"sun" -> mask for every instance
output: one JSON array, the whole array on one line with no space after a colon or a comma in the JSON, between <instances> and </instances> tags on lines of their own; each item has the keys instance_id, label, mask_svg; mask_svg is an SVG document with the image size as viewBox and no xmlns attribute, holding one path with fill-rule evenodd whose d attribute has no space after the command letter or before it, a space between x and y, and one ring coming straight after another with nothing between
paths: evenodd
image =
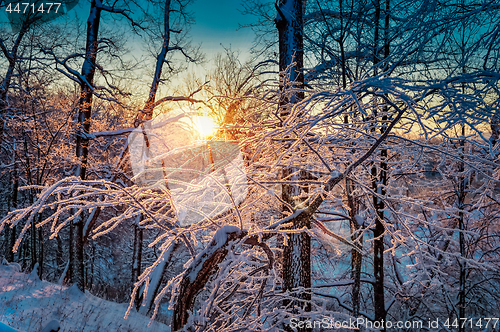
<instances>
[{"instance_id":1,"label":"sun","mask_svg":"<svg viewBox=\"0 0 500 332\"><path fill-rule=\"evenodd\" d=\"M194 118L194 121L196 128L199 132L204 138L212 135L216 132L217 128L214 121L210 117L202 116L198 116Z\"/></svg>"}]
</instances>

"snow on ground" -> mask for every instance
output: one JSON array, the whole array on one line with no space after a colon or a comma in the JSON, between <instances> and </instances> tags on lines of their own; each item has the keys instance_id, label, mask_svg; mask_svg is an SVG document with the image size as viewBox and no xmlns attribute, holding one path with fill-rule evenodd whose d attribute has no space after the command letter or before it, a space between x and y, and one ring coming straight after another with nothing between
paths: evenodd
<instances>
[{"instance_id":1,"label":"snow on ground","mask_svg":"<svg viewBox=\"0 0 500 332\"><path fill-rule=\"evenodd\" d=\"M128 304L120 304L104 300L87 293L83 294L75 286L67 287L39 280L36 274L28 275L20 272L19 265L4 261L0 266L0 322L20 331L35 332L41 331L48 324L54 320L58 321L62 331L90 331L94 332L107 331L133 332L138 331L154 332L161 331L170 331L170 327L154 321L148 328L149 318L132 311L127 320L123 318Z\"/></svg>"}]
</instances>

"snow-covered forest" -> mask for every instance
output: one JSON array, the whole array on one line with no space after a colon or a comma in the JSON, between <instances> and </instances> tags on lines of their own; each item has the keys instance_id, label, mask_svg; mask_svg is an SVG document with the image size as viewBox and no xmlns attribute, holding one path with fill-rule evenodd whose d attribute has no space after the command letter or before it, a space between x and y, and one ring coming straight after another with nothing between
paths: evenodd
<instances>
[{"instance_id":1,"label":"snow-covered forest","mask_svg":"<svg viewBox=\"0 0 500 332\"><path fill-rule=\"evenodd\" d=\"M496 0L251 0L233 3L253 22L242 27L255 33L253 47L245 51L224 47L218 55L205 54L202 46L191 42L194 0L107 1L99 0L64 1L60 14L34 9L47 3L6 0L0 6L7 20L0 23L0 300L0 323L35 332L53 323L63 331L154 331L158 330L185 331L500 331L500 2ZM52 297L65 293L78 309L50 314L45 303L58 304ZM15 299L17 289L31 299L31 308ZM192 66L205 66L205 75L191 71ZM71 8L85 9L78 20ZM107 324L95 324L98 311Z\"/></svg>"}]
</instances>

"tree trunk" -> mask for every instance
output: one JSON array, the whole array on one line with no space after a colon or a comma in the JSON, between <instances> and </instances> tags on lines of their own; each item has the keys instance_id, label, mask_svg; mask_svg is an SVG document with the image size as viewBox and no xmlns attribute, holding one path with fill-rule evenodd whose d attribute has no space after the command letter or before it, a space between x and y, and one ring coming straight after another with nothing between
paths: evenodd
<instances>
[{"instance_id":1,"label":"tree trunk","mask_svg":"<svg viewBox=\"0 0 500 332\"><path fill-rule=\"evenodd\" d=\"M351 241L356 244L359 249L361 249L363 245L362 225L358 225L356 217L359 209L359 203L354 195L354 182L350 179L346 177L345 186L345 191L349 210ZM352 249L351 252L351 277L353 281L353 284L351 292L352 310L352 316L357 318L359 316L360 308L361 269L362 267L362 255L358 250ZM345 52L345 44L346 33L344 29L344 25L343 0L339 0L340 22L340 36L338 40L341 56L341 62L342 84L343 89L347 89L347 66ZM349 125L349 119L348 115L345 115L344 120L344 124ZM354 154L355 150L353 148L352 153ZM358 237L362 238L358 241Z\"/></svg>"},{"instance_id":2,"label":"tree trunk","mask_svg":"<svg viewBox=\"0 0 500 332\"><path fill-rule=\"evenodd\" d=\"M281 93L280 105L282 109L281 116L286 117L289 113L291 106L303 99L304 95L299 91L293 91L296 89L303 89L304 85L303 62L303 11L305 2L301 0L280 0L277 9L276 28L277 26L279 37L279 55L280 87Z\"/></svg>"},{"instance_id":3,"label":"tree trunk","mask_svg":"<svg viewBox=\"0 0 500 332\"><path fill-rule=\"evenodd\" d=\"M29 244L29 240L24 238L23 239L21 246L21 248L18 258L19 256L19 261L23 270L26 270L28 266L27 264L28 258Z\"/></svg>"},{"instance_id":4,"label":"tree trunk","mask_svg":"<svg viewBox=\"0 0 500 332\"><path fill-rule=\"evenodd\" d=\"M132 288L134 285L134 283L138 281L138 278L141 274L142 257L143 235L143 230L138 224L140 220L141 216L139 216L137 221L134 225L134 245L133 249L132 270ZM139 301L140 295L137 291L135 300L136 304L136 309L139 310L140 305Z\"/></svg>"},{"instance_id":5,"label":"tree trunk","mask_svg":"<svg viewBox=\"0 0 500 332\"><path fill-rule=\"evenodd\" d=\"M14 211L18 206L18 196L19 180L17 170L17 164L14 156L14 164L13 175L12 198L11 204ZM8 239L7 240L7 248L6 259L10 262L14 262L14 254L13 250L17 236L16 231L17 227L13 226L10 230ZM14 150L15 148L15 140L14 142Z\"/></svg>"},{"instance_id":6,"label":"tree trunk","mask_svg":"<svg viewBox=\"0 0 500 332\"><path fill-rule=\"evenodd\" d=\"M88 161L89 145L89 139L93 94L92 90L94 85L93 83L96 66L96 59L98 47L98 35L101 11L97 5L96 0L92 0L91 3L90 15L87 21L87 34L85 59L81 71L81 76L85 79L79 84L81 89L79 102L78 125L76 140L76 156L79 161L74 174L85 181ZM83 236L83 222L84 218L81 214L74 222L73 229L70 229L74 248L70 252L70 259L72 267L71 280L83 292L85 288L84 271Z\"/></svg>"},{"instance_id":7,"label":"tree trunk","mask_svg":"<svg viewBox=\"0 0 500 332\"><path fill-rule=\"evenodd\" d=\"M57 268L56 269L58 276L61 272L62 274L62 267L64 263L63 256L63 248L62 241L59 235L56 237L57 245L56 260L56 264Z\"/></svg>"},{"instance_id":8,"label":"tree trunk","mask_svg":"<svg viewBox=\"0 0 500 332\"><path fill-rule=\"evenodd\" d=\"M351 293L352 307L352 315L357 318L359 316L360 308L360 297L361 277L362 259L362 255L358 250L352 249L351 252L351 277L353 281L353 285ZM362 230L362 226L357 224L358 203L353 195L354 187L354 182L346 178L346 193L349 210L351 234L351 241L361 250L363 245ZM361 236L360 240L357 239Z\"/></svg>"},{"instance_id":9,"label":"tree trunk","mask_svg":"<svg viewBox=\"0 0 500 332\"><path fill-rule=\"evenodd\" d=\"M31 222L31 227L30 231L31 239L30 245L31 261L31 268L32 270L37 262L37 241L36 237L35 218L33 218Z\"/></svg>"},{"instance_id":10,"label":"tree trunk","mask_svg":"<svg viewBox=\"0 0 500 332\"><path fill-rule=\"evenodd\" d=\"M74 232L75 232L73 237L74 241L74 255L73 274L73 278L72 282L77 285L78 289L84 293L85 288L84 267L83 237L83 227L80 226L82 222L81 219L76 225L75 223Z\"/></svg>"},{"instance_id":11,"label":"tree trunk","mask_svg":"<svg viewBox=\"0 0 500 332\"><path fill-rule=\"evenodd\" d=\"M38 229L38 257L39 269L38 269L40 280L42 277L43 270L44 264L44 243L43 241L44 237L43 232L43 228L41 227L39 228ZM38 223L42 223L42 215L41 212L38 216Z\"/></svg>"},{"instance_id":12,"label":"tree trunk","mask_svg":"<svg viewBox=\"0 0 500 332\"><path fill-rule=\"evenodd\" d=\"M490 140L493 147L495 146L498 141L500 137L500 116L496 113L495 112L490 119L490 123L491 133Z\"/></svg>"},{"instance_id":13,"label":"tree trunk","mask_svg":"<svg viewBox=\"0 0 500 332\"><path fill-rule=\"evenodd\" d=\"M465 231L464 214L465 202L467 186L467 180L464 174L465 168L463 152L464 154L465 142L463 138L465 135L465 126L462 124L462 138L460 141L460 148L461 160L459 164L458 188L457 207L459 210L458 217L459 239L460 255L461 259L459 261L459 299L458 303L459 315L458 320L467 319L465 312L466 302L466 260L465 262L466 254L464 231ZM459 324L459 332L465 332L464 324Z\"/></svg>"},{"instance_id":14,"label":"tree trunk","mask_svg":"<svg viewBox=\"0 0 500 332\"><path fill-rule=\"evenodd\" d=\"M7 243L6 248L6 257L7 261L12 262L14 261L14 255L13 248L15 244L17 233L17 228L18 227L14 226L13 227L9 229L8 236L6 240Z\"/></svg>"},{"instance_id":15,"label":"tree trunk","mask_svg":"<svg viewBox=\"0 0 500 332\"><path fill-rule=\"evenodd\" d=\"M385 306L384 279L384 244L385 226L384 217L385 201L378 196L385 197L386 193L388 167L387 162L388 150L385 148L381 150L380 157L381 161L378 168L375 163L371 169L372 177L372 188L375 193L373 197L373 203L375 210L376 217L374 233L374 261L373 259L375 281L374 286L374 312L376 321L385 321L387 312ZM375 0L375 17L374 21L375 25L374 38L374 74L377 75L377 67L381 59L380 53L382 49L379 45L381 39L379 35L379 28L381 16L381 9L380 0ZM383 58L388 59L390 48L389 41L389 20L390 0L385 0L384 38L383 53ZM382 117L382 125L380 131L382 135L386 130L387 115L388 109L384 106ZM385 326L381 331L386 331ZM387 69L387 63L383 66Z\"/></svg>"},{"instance_id":16,"label":"tree trunk","mask_svg":"<svg viewBox=\"0 0 500 332\"><path fill-rule=\"evenodd\" d=\"M459 283L458 306L458 321L469 318L465 314L466 304L466 281L467 275L466 252L465 233L466 229L464 221L464 211L466 207L466 197L470 179L465 176L465 162L464 158L465 148L465 125L462 121L461 128L461 137L459 141L459 152L460 158L458 174L458 184L457 207L459 211L458 216L459 240L460 259L459 260ZM467 70L465 60L468 56L466 50L467 38L464 33L470 28L462 21L460 45L461 59L462 74L466 74ZM462 14L466 12L466 4L464 0L459 0L458 9ZM495 140L496 128L492 125L498 120L494 114L491 128L493 132L492 140ZM459 332L465 332L465 324L459 324ZM462 82L461 90L462 94L466 95L466 87Z\"/></svg>"},{"instance_id":17,"label":"tree trunk","mask_svg":"<svg viewBox=\"0 0 500 332\"><path fill-rule=\"evenodd\" d=\"M134 224L134 239L133 248L132 267L131 280L132 284L136 282L137 280L138 274L138 270L139 268L137 263L138 259L137 260L138 252L139 232L137 224Z\"/></svg>"},{"instance_id":18,"label":"tree trunk","mask_svg":"<svg viewBox=\"0 0 500 332\"><path fill-rule=\"evenodd\" d=\"M281 117L286 118L290 113L291 107L303 98L303 93L295 90L302 89L304 85L303 66L303 11L305 2L301 0L280 0L277 9L276 25L279 35L279 63L281 99L280 97ZM300 308L305 311L311 311L311 296L310 292L311 282L310 237L306 232L287 235L287 243L284 247L283 258L283 290L292 292L301 287L297 296L298 300L291 304L292 313L298 313ZM294 206L298 205L294 198L300 194L301 189L298 185L283 185L282 190L283 200ZM283 179L300 180L299 171L293 167L289 167L283 170ZM291 228L297 229L311 227L309 218L297 218Z\"/></svg>"},{"instance_id":19,"label":"tree trunk","mask_svg":"<svg viewBox=\"0 0 500 332\"><path fill-rule=\"evenodd\" d=\"M73 274L74 269L73 265L74 265L75 256L74 251L74 229L75 227L72 221L69 225L69 236L68 253L69 257L68 268L66 271L66 276L61 276L61 280L66 280L69 284L73 282L74 278Z\"/></svg>"},{"instance_id":20,"label":"tree trunk","mask_svg":"<svg viewBox=\"0 0 500 332\"><path fill-rule=\"evenodd\" d=\"M224 259L227 256L231 242L246 235L238 227L225 225L215 233L212 240L208 246L190 262L189 267L181 274L178 286L178 298L174 306L172 317L171 330L176 331L183 329L189 318L189 313L192 309L197 295L205 286L211 276L218 271L219 265ZM165 249L162 255L162 262L168 261L164 258L171 256L172 251L176 249L177 243L176 243Z\"/></svg>"},{"instance_id":21,"label":"tree trunk","mask_svg":"<svg viewBox=\"0 0 500 332\"><path fill-rule=\"evenodd\" d=\"M385 306L384 285L384 236L385 232L384 217L384 209L385 205L384 201L376 196L373 197L373 202L376 212L376 219L374 233L374 278L375 276L374 291L375 320L380 321L385 320L386 314ZM387 181L386 173L387 169L387 163L381 163L378 175L376 166L372 167L373 185L373 190L380 195L385 197L385 185ZM387 150L382 150L381 156L384 158L384 151L386 156Z\"/></svg>"},{"instance_id":22,"label":"tree trunk","mask_svg":"<svg viewBox=\"0 0 500 332\"><path fill-rule=\"evenodd\" d=\"M3 247L4 253L3 257L9 261L8 255L9 251L9 247L10 231L10 227L5 227L3 235L4 240L3 243Z\"/></svg>"},{"instance_id":23,"label":"tree trunk","mask_svg":"<svg viewBox=\"0 0 500 332\"><path fill-rule=\"evenodd\" d=\"M153 119L153 112L156 105L156 96L161 78L162 71L170 45L170 26L169 24L171 0L165 0L164 15L164 31L162 47L157 57L155 71L148 98L146 101L144 108L138 115L138 117L134 126L137 127L143 122ZM143 229L138 225L142 216L139 216L134 228L134 239L132 277L132 283L136 283L141 273L143 238ZM141 295L138 291L136 294L136 308L139 312L141 309L140 299ZM147 309L142 308L142 312L148 312L151 307L151 303L146 305ZM149 148L149 141L146 140L147 147ZM165 268L169 262L165 262Z\"/></svg>"},{"instance_id":24,"label":"tree trunk","mask_svg":"<svg viewBox=\"0 0 500 332\"><path fill-rule=\"evenodd\" d=\"M163 43L160 52L157 57L156 67L148 98L146 102L143 110L138 116L138 120L135 125L136 128L141 122L146 121L152 119L155 106L156 99L156 95L161 78L162 71L163 65L165 62L166 56L169 50L170 38L169 16L170 12L170 6L171 0L165 0L164 17L164 28Z\"/></svg>"},{"instance_id":25,"label":"tree trunk","mask_svg":"<svg viewBox=\"0 0 500 332\"><path fill-rule=\"evenodd\" d=\"M142 265L142 257L143 237L143 229L140 227L138 227L138 237L137 250L137 254L136 265L137 263L136 270L136 280L141 275L142 271L141 269Z\"/></svg>"},{"instance_id":26,"label":"tree trunk","mask_svg":"<svg viewBox=\"0 0 500 332\"><path fill-rule=\"evenodd\" d=\"M90 279L87 285L88 288L92 289L93 285L94 278L95 256L95 246L96 245L92 244L91 263L90 269L91 267L90 275Z\"/></svg>"},{"instance_id":27,"label":"tree trunk","mask_svg":"<svg viewBox=\"0 0 500 332\"><path fill-rule=\"evenodd\" d=\"M98 45L98 33L101 9L96 6L96 0L92 0L90 14L87 23L87 30L86 53L84 62L82 67L81 74L85 81L80 82L80 93L78 119L78 126L76 138L76 155L79 161L75 172L81 179L85 179L88 160L89 142L88 134L90 133L91 116L93 95L92 90L96 64L96 60Z\"/></svg>"}]
</instances>

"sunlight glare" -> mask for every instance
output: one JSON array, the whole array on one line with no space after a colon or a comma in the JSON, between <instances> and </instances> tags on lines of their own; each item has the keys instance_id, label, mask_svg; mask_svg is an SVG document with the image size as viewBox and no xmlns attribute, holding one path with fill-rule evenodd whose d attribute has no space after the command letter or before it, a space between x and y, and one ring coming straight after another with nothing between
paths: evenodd
<instances>
[{"instance_id":1,"label":"sunlight glare","mask_svg":"<svg viewBox=\"0 0 500 332\"><path fill-rule=\"evenodd\" d=\"M202 136L205 137L212 135L216 132L217 128L214 122L211 118L204 116L197 116L195 119L195 124L197 128L197 129Z\"/></svg>"}]
</instances>

